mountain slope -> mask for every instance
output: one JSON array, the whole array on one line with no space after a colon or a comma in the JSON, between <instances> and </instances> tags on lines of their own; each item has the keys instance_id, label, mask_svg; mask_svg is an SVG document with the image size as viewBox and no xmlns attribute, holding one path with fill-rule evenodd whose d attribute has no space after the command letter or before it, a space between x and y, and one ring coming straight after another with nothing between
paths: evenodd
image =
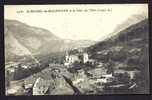
<instances>
[{"instance_id":1,"label":"mountain slope","mask_svg":"<svg viewBox=\"0 0 152 100\"><path fill-rule=\"evenodd\" d=\"M37 59L41 59L42 54L43 55L47 55L52 53L61 52L75 48L87 47L94 43L94 41L80 41L68 40L68 41L60 38L56 36L48 30L36 27L30 26L21 22L14 20L5 20L5 56L6 62L9 61L17 61L24 56L30 56L34 58L37 57Z\"/></svg>"},{"instance_id":2,"label":"mountain slope","mask_svg":"<svg viewBox=\"0 0 152 100\"><path fill-rule=\"evenodd\" d=\"M6 20L5 23L5 28L7 29L5 33L5 37L6 36L10 34L12 34L18 41L18 42L24 46L29 49L30 52L35 53L39 53L39 50L40 48L43 49L43 45L44 45L48 42L52 41L53 40L59 40L59 38L55 36L50 32L44 29L33 27L27 25L23 23L13 20Z\"/></svg>"},{"instance_id":3,"label":"mountain slope","mask_svg":"<svg viewBox=\"0 0 152 100\"><path fill-rule=\"evenodd\" d=\"M140 72L140 74L136 76L135 80L139 86L137 94L138 93L148 93L149 89L149 48L148 37L149 33L148 24L148 19L145 19L140 22L129 27L121 31L116 35L112 36L112 37L107 39L104 41L98 43L88 48L88 51L91 58L104 63L106 66L106 64L110 64L113 68L115 72L118 72L119 70L132 71L139 70Z\"/></svg>"}]
</instances>

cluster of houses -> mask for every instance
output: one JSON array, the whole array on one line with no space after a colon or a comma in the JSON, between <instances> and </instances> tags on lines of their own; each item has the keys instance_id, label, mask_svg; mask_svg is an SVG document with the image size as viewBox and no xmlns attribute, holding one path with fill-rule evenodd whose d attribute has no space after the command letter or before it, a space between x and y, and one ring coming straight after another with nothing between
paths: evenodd
<instances>
[{"instance_id":1,"label":"cluster of houses","mask_svg":"<svg viewBox=\"0 0 152 100\"><path fill-rule=\"evenodd\" d=\"M29 92L30 92L31 95L47 95L62 94L66 94L73 93L73 91L68 85L64 78L63 79L62 72L61 73L60 69L54 68L50 68L50 66L47 70L49 71L47 72L46 72L44 76L44 74L44 73L42 73L38 75L33 75L33 76L28 78L24 80L24 86L26 91ZM45 77L47 75L49 76ZM63 90L65 91L62 91Z\"/></svg>"},{"instance_id":2,"label":"cluster of houses","mask_svg":"<svg viewBox=\"0 0 152 100\"><path fill-rule=\"evenodd\" d=\"M89 57L88 53L82 51L77 53L71 54L67 53L65 56L65 58L64 65L68 67L75 63L76 62L83 64L85 64L89 62L91 62L95 67L91 69L86 71L83 69L78 70L73 76L73 79L71 80L73 85L77 85L79 84L82 88L83 87L85 83L87 87L87 84L104 83L112 82L114 78L114 74L118 74L122 73L123 74L126 72L130 75L130 79L133 79L136 74L141 72L137 71L127 71L118 70L113 74L114 73L111 73L107 74L107 70L105 67L101 67L104 66L102 62L98 62L98 63L96 66L97 61L93 59L89 59ZM39 77L36 79L31 81L31 83L26 82L25 80L24 85L25 92L29 92L30 91L32 95L41 95L50 94L47 92L53 91L54 87L55 89L55 85L59 88L67 87L66 86L65 81L62 76L61 78L59 74L60 72L61 74L60 70L55 69L54 71L52 66L55 66L59 67L61 66L56 64L56 65L51 64L49 65L51 69L52 70L53 70L52 74L56 75L54 80L47 80L40 77ZM16 63L14 64L10 64L5 66L6 68L5 72L6 82L5 81L6 86L9 86L9 82L12 80L14 80L15 73L18 71L19 67L23 69L28 69L29 67L30 66L23 65ZM67 74L67 68L66 71L62 70L63 75L64 73ZM118 87L119 85L118 83L118 85L114 85L113 87L117 86ZM87 81L86 83L84 82ZM69 90L71 91L70 88ZM52 77L51 75L50 77ZM112 87L111 85L110 87ZM57 82L54 82L55 81ZM81 85L82 83L82 86Z\"/></svg>"}]
</instances>

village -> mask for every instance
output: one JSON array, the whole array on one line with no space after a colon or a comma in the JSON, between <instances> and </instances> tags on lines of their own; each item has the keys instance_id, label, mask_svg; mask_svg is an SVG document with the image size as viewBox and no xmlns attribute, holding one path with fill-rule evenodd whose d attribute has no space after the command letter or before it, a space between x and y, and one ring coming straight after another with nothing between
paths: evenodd
<instances>
[{"instance_id":1,"label":"village","mask_svg":"<svg viewBox=\"0 0 152 100\"><path fill-rule=\"evenodd\" d=\"M120 88L123 88L123 92L121 91L122 93L125 91L131 90L137 87L136 83L131 80L133 80L135 75L141 72L137 71L129 71L119 70L115 71L103 63L90 58L88 53L82 50L77 50L75 53L74 49L72 52L66 52L65 56L64 57L64 62L63 64L57 63L51 63L45 68L41 71L30 75L25 78L22 78L18 80L16 77L23 76L21 75L24 74L28 74L28 71L33 68L29 66L24 64L25 65L18 64L20 63L12 64L12 63L6 66L6 70L5 75L7 81L5 82L6 86L6 94L9 95L61 95L68 94L66 95L83 94L102 94L106 93L106 91L109 93L114 90L116 90ZM23 73L21 74L20 75L18 72Z\"/></svg>"}]
</instances>

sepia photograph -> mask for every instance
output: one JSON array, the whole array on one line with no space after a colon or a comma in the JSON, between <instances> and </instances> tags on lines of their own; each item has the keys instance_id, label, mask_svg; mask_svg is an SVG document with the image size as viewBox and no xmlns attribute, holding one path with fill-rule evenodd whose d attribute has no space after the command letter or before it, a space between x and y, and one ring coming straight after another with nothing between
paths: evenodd
<instances>
[{"instance_id":1,"label":"sepia photograph","mask_svg":"<svg viewBox=\"0 0 152 100\"><path fill-rule=\"evenodd\" d=\"M86 4L42 5L4 5L4 30L5 52L5 96L19 96L26 95L24 96L47 95L94 95L117 94L149 94L150 89L149 68L149 33L148 4Z\"/></svg>"}]
</instances>

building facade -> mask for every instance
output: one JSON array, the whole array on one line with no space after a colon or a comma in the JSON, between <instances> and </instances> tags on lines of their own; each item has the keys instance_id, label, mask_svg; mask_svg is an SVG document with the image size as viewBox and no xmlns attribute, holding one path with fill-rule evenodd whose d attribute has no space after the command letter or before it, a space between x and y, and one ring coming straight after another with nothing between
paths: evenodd
<instances>
[{"instance_id":1,"label":"building facade","mask_svg":"<svg viewBox=\"0 0 152 100\"><path fill-rule=\"evenodd\" d=\"M78 62L87 63L89 61L89 57L87 53L77 53L79 54L67 55L65 56L65 60L64 65L68 65L72 64L77 61Z\"/></svg>"},{"instance_id":2,"label":"building facade","mask_svg":"<svg viewBox=\"0 0 152 100\"><path fill-rule=\"evenodd\" d=\"M35 82L34 86L33 87L33 95L45 95L45 94L49 88L50 84L51 83L47 80L45 80L39 77Z\"/></svg>"}]
</instances>

